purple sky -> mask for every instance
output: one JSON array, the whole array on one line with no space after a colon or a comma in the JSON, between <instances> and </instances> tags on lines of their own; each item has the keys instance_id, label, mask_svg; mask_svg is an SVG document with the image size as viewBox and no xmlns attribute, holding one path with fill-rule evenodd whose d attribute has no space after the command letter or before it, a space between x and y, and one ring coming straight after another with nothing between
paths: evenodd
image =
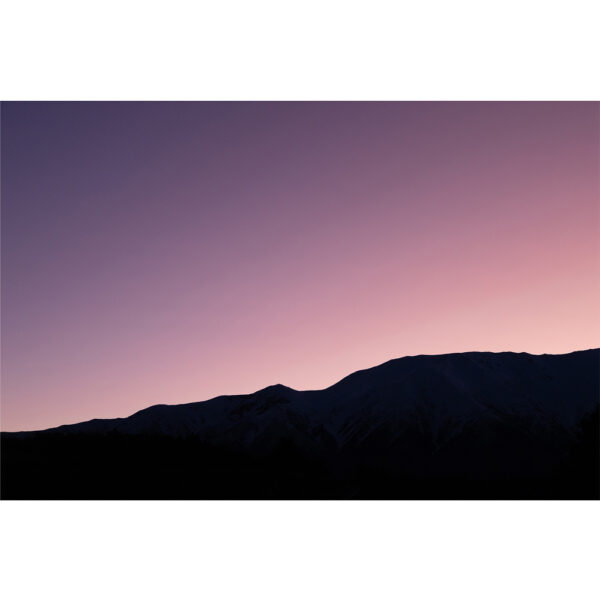
<instances>
[{"instance_id":1,"label":"purple sky","mask_svg":"<svg viewBox=\"0 0 600 600\"><path fill-rule=\"evenodd\" d=\"M2 430L35 429L98 417L124 416L152 404L191 402L221 394L250 392L277 382L301 389L325 387L352 371L404 355L475 350L507 350L556 353L598 346L600 337L599 115L598 103L3 103L2 108Z\"/></svg>"}]
</instances>

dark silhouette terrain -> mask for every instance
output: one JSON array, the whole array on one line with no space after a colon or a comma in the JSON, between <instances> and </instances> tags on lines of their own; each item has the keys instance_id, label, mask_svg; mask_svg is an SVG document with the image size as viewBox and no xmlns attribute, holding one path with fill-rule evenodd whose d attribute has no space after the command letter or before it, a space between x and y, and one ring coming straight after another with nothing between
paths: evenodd
<instances>
[{"instance_id":1,"label":"dark silhouette terrain","mask_svg":"<svg viewBox=\"0 0 600 600\"><path fill-rule=\"evenodd\" d=\"M124 419L95 420L40 432L2 433L2 499L517 499L599 499L599 449L600 350L590 350L558 356L505 353L477 353L408 357L352 374L326 390L301 392L278 385L247 395L226 397L185 405L156 405Z\"/></svg>"}]
</instances>

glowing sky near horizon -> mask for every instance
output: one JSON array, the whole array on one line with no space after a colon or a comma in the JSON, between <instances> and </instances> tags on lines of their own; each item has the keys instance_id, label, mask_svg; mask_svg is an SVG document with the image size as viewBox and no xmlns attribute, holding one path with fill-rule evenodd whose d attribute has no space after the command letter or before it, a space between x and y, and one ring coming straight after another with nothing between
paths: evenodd
<instances>
[{"instance_id":1,"label":"glowing sky near horizon","mask_svg":"<svg viewBox=\"0 0 600 600\"><path fill-rule=\"evenodd\" d=\"M222 394L245 393L279 382L299 389L324 388L349 373L399 356L480 350L559 353L600 346L599 104L595 103L3 103L2 112L2 430L37 429L99 417L125 416L152 404L193 402Z\"/></svg>"}]
</instances>

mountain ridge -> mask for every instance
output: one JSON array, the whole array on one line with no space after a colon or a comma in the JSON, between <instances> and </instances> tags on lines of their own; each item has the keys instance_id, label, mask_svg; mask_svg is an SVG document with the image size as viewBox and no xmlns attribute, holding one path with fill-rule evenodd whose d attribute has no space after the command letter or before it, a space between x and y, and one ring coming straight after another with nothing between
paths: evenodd
<instances>
[{"instance_id":1,"label":"mountain ridge","mask_svg":"<svg viewBox=\"0 0 600 600\"><path fill-rule=\"evenodd\" d=\"M475 352L405 357L352 373L324 390L298 391L277 383L250 394L217 397L204 401L176 405L156 404L123 418L94 420L35 432L2 433L2 498L268 499L333 498L398 499L518 499L597 498L599 494L599 458L600 348L561 355Z\"/></svg>"},{"instance_id":2,"label":"mountain ridge","mask_svg":"<svg viewBox=\"0 0 600 600\"><path fill-rule=\"evenodd\" d=\"M494 362L498 358L506 358L519 357L531 360L557 357L564 358L587 354L597 354L600 362L600 347L584 350L578 350L563 354L532 354L524 352L503 351L499 352L475 351L429 355L425 354L405 356L388 360L380 364L353 372L326 388L314 390L298 390L279 383L271 385L253 392L244 394L222 395L204 400L178 404L159 403L141 409L125 417L103 418L95 418L70 424L65 424L45 429L8 432L1 433L12 435L26 435L61 431L65 432L74 428L96 425L118 425L140 416L172 410L181 410L185 408L196 408L220 401L239 401L267 395L276 395L284 398L299 395L303 395L326 398L332 393L348 386L356 387L366 377L378 374L384 374L394 368L399 371L401 367L414 364L417 369L423 361L430 363L441 363L465 359L472 360L477 359ZM351 389L350 394L356 395L356 391Z\"/></svg>"}]
</instances>

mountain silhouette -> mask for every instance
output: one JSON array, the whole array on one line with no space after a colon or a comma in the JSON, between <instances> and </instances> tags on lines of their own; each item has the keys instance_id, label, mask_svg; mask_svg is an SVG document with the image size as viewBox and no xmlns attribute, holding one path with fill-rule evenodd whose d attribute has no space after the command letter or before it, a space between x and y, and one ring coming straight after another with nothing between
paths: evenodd
<instances>
[{"instance_id":1,"label":"mountain silhouette","mask_svg":"<svg viewBox=\"0 0 600 600\"><path fill-rule=\"evenodd\" d=\"M247 395L223 396L192 404L151 406L126 418L93 420L43 431L2 434L2 498L406 498L598 498L598 405L600 398L600 349L561 355L477 352L401 358L352 374L325 390L299 391L277 384Z\"/></svg>"}]
</instances>

